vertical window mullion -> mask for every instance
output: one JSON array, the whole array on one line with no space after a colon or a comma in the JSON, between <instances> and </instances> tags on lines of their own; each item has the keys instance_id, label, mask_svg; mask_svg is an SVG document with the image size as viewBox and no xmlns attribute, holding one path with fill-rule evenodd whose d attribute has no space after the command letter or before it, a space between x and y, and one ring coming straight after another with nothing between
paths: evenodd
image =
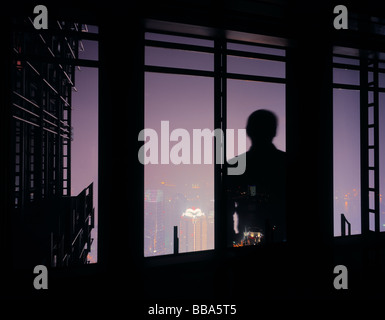
<instances>
[{"instance_id":1,"label":"vertical window mullion","mask_svg":"<svg viewBox=\"0 0 385 320\"><path fill-rule=\"evenodd\" d=\"M367 127L368 119L368 112L367 108L368 100L368 59L365 55L360 58L360 86L361 84L360 93L360 131L361 167L361 233L366 234L369 230L369 217L368 206L369 208L368 190L367 188L369 183L368 168L368 159L367 155L368 145L368 131Z\"/></svg>"},{"instance_id":2,"label":"vertical window mullion","mask_svg":"<svg viewBox=\"0 0 385 320\"><path fill-rule=\"evenodd\" d=\"M375 232L380 232L380 191L379 184L380 186L379 171L380 156L379 153L379 84L378 61L378 53L373 58L373 91L374 115L373 123L374 129L374 165L375 169L374 176L375 202L374 210L375 210L374 224L375 224L374 228ZM369 154L369 150L367 150L367 154Z\"/></svg>"},{"instance_id":3,"label":"vertical window mullion","mask_svg":"<svg viewBox=\"0 0 385 320\"><path fill-rule=\"evenodd\" d=\"M226 43L224 39L216 39L214 46L214 123L214 128L220 128L224 134L226 131L226 102L227 98L226 83ZM217 155L214 151L215 171L215 248L217 252L223 252L226 248L226 229L227 231L225 212L226 212L224 195L225 195L224 189L226 173L225 175L226 165L225 166L226 149L226 144L225 133L222 138L222 159L217 159ZM216 151L218 142L216 137L214 147Z\"/></svg>"}]
</instances>

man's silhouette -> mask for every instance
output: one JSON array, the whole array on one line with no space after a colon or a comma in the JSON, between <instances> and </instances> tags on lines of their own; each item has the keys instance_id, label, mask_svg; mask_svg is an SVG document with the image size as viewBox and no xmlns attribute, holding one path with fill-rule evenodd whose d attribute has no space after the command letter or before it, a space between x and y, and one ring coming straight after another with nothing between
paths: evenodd
<instances>
[{"instance_id":1,"label":"man's silhouette","mask_svg":"<svg viewBox=\"0 0 385 320\"><path fill-rule=\"evenodd\" d=\"M245 239L250 243L254 244L260 241L265 242L278 242L286 240L285 205L285 153L277 149L272 142L277 130L277 118L273 112L261 109L252 113L248 119L246 131L251 140L252 144L249 151L238 157L246 157L246 171L241 175L227 176L228 221L229 231L232 236L229 240L233 243L238 243ZM256 231L245 238L244 232L251 231ZM263 238L255 238L262 233Z\"/></svg>"}]
</instances>

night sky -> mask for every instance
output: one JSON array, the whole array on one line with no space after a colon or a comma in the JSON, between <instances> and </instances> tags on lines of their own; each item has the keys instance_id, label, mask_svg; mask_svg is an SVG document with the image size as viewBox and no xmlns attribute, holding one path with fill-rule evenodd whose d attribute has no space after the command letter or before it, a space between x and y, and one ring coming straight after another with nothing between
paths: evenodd
<instances>
[{"instance_id":1,"label":"night sky","mask_svg":"<svg viewBox=\"0 0 385 320\"><path fill-rule=\"evenodd\" d=\"M73 91L72 98L72 119L73 133L71 166L72 172L72 176L71 195L77 195L92 182L94 183L95 227L92 231L93 242L89 258L91 262L97 262L97 240L98 180L98 68L80 67L80 71L76 66L75 73L75 85L77 92ZM98 43L94 41L83 40L84 52L79 52L79 58L83 59L98 60ZM97 27L88 26L90 32L97 32Z\"/></svg>"}]
</instances>

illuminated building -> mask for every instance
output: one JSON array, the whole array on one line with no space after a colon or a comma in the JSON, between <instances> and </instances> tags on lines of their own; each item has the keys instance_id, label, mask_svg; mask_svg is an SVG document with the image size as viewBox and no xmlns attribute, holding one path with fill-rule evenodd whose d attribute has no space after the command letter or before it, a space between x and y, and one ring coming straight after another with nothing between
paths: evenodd
<instances>
[{"instance_id":1,"label":"illuminated building","mask_svg":"<svg viewBox=\"0 0 385 320\"><path fill-rule=\"evenodd\" d=\"M214 234L215 230L214 219L214 210L210 210L208 215L207 218L207 249L214 249Z\"/></svg>"},{"instance_id":2,"label":"illuminated building","mask_svg":"<svg viewBox=\"0 0 385 320\"><path fill-rule=\"evenodd\" d=\"M188 209L184 212L180 218L179 245L179 252L189 252L194 251L207 250L207 218L205 214L198 208L193 207Z\"/></svg>"},{"instance_id":3,"label":"illuminated building","mask_svg":"<svg viewBox=\"0 0 385 320\"><path fill-rule=\"evenodd\" d=\"M165 253L165 223L164 198L164 194L162 190L156 189L149 189L145 191L144 207L145 219L145 233L144 244L145 250L144 255L149 256L160 255Z\"/></svg>"}]
</instances>

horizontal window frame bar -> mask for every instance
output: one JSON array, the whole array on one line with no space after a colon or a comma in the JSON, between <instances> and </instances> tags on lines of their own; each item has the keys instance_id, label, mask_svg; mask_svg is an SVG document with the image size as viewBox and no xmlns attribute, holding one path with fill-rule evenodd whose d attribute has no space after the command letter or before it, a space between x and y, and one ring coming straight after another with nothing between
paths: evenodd
<instances>
[{"instance_id":1,"label":"horizontal window frame bar","mask_svg":"<svg viewBox=\"0 0 385 320\"><path fill-rule=\"evenodd\" d=\"M160 31L157 29L152 28L150 27L146 27L145 29L145 33L150 33L160 35L165 35L181 37L194 39L198 39L205 40L214 41L214 38L210 36L206 36L202 35L194 34L193 35L189 33L183 32L169 31Z\"/></svg>"},{"instance_id":2,"label":"horizontal window frame bar","mask_svg":"<svg viewBox=\"0 0 385 320\"><path fill-rule=\"evenodd\" d=\"M209 71L190 69L186 69L170 67L152 66L144 66L144 72L162 73L171 74L175 74L196 76L215 77L215 71ZM250 75L244 74L228 73L222 74L226 79L237 80L241 80L261 82L276 83L280 83L284 84L287 82L286 78L282 78L265 76Z\"/></svg>"},{"instance_id":3,"label":"horizontal window frame bar","mask_svg":"<svg viewBox=\"0 0 385 320\"><path fill-rule=\"evenodd\" d=\"M226 39L226 42L229 44L238 44L251 46L258 47L270 48L274 49L285 50L287 49L287 46L281 45L268 44L253 42L246 41L242 40Z\"/></svg>"},{"instance_id":4,"label":"horizontal window frame bar","mask_svg":"<svg viewBox=\"0 0 385 320\"><path fill-rule=\"evenodd\" d=\"M260 82L275 83L286 84L288 79L284 78L266 76L249 75L245 74L227 73L226 72L226 77L227 79L236 80L240 80L251 81Z\"/></svg>"},{"instance_id":5,"label":"horizontal window frame bar","mask_svg":"<svg viewBox=\"0 0 385 320\"><path fill-rule=\"evenodd\" d=\"M155 66L151 65L147 65L145 66L144 67L144 72L162 73L171 74L189 75L194 76L214 77L216 72L212 71L199 70L193 69L188 69L171 67Z\"/></svg>"},{"instance_id":6,"label":"horizontal window frame bar","mask_svg":"<svg viewBox=\"0 0 385 320\"><path fill-rule=\"evenodd\" d=\"M333 57L343 58L352 59L350 60L355 60L359 61L360 59L360 57L358 56L343 54L341 54L333 53ZM376 62L383 63L385 63L385 59L383 59L375 58ZM374 58L368 58L368 60L372 59Z\"/></svg>"},{"instance_id":7,"label":"horizontal window frame bar","mask_svg":"<svg viewBox=\"0 0 385 320\"><path fill-rule=\"evenodd\" d=\"M152 47L169 49L182 50L203 53L207 53L214 54L215 52L214 47L210 47L194 45L167 42L155 40L145 40L145 47ZM241 57L275 61L286 62L287 60L286 56L281 56L277 55L260 53L237 50L231 49L227 49L223 52L228 56Z\"/></svg>"},{"instance_id":8,"label":"horizontal window frame bar","mask_svg":"<svg viewBox=\"0 0 385 320\"><path fill-rule=\"evenodd\" d=\"M267 54L259 53L244 51L238 50L228 49L224 52L229 56L251 58L265 60L277 61L282 62L286 62L287 60L286 56L282 56Z\"/></svg>"},{"instance_id":9,"label":"horizontal window frame bar","mask_svg":"<svg viewBox=\"0 0 385 320\"><path fill-rule=\"evenodd\" d=\"M77 66L86 67L90 67L99 68L100 64L99 60L78 59L47 56L36 55L24 54L19 54L13 53L13 58L16 60L28 62L31 61L37 61L43 63L51 64Z\"/></svg>"},{"instance_id":10,"label":"horizontal window frame bar","mask_svg":"<svg viewBox=\"0 0 385 320\"><path fill-rule=\"evenodd\" d=\"M215 41L216 36L206 36L202 35L194 34L193 35L189 33L172 31L160 31L157 29L146 27L145 33L151 33L161 35L165 35L181 37L194 39L198 39L211 41ZM225 37L224 40L229 44L238 44L251 46L256 47L272 48L273 49L286 50L288 46L282 45L278 45L261 43L248 41L243 40L229 39ZM205 46L203 47L210 48L209 46Z\"/></svg>"},{"instance_id":11,"label":"horizontal window frame bar","mask_svg":"<svg viewBox=\"0 0 385 320\"><path fill-rule=\"evenodd\" d=\"M361 66L357 65L352 65L341 63L334 63L332 64L333 68L348 70L357 70L359 71L363 69ZM368 67L365 69L369 72L372 72L377 71L380 73L385 73L385 68L381 68L377 67L377 68L372 67Z\"/></svg>"},{"instance_id":12,"label":"horizontal window frame bar","mask_svg":"<svg viewBox=\"0 0 385 320\"><path fill-rule=\"evenodd\" d=\"M337 89L354 90L362 90L363 88L363 86L361 85L356 85L337 83L333 83L333 89ZM372 91L385 92L385 87L378 88L368 87L368 91Z\"/></svg>"}]
</instances>

